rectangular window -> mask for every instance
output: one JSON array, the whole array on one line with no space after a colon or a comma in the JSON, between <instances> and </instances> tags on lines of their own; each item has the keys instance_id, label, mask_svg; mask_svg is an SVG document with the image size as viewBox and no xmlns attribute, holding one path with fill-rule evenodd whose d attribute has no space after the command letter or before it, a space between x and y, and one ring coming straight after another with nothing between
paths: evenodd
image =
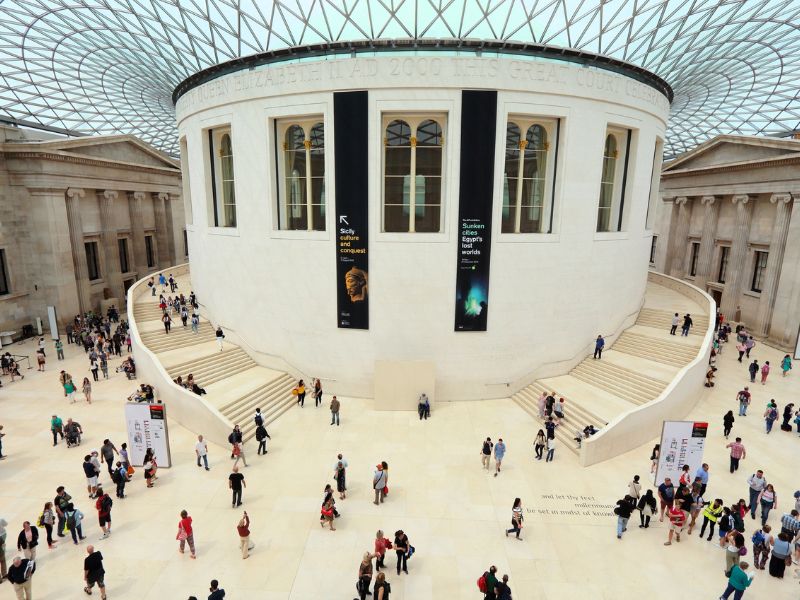
<instances>
[{"instance_id":1,"label":"rectangular window","mask_svg":"<svg viewBox=\"0 0 800 600\"><path fill-rule=\"evenodd\" d=\"M419 115L385 116L383 120L384 133L383 232L434 233L441 231L442 209L443 132L445 124L445 115L425 116Z\"/></svg>"},{"instance_id":2,"label":"rectangular window","mask_svg":"<svg viewBox=\"0 0 800 600\"><path fill-rule=\"evenodd\" d=\"M125 238L118 239L118 244L120 264L120 269L121 273L127 273L129 270L128 252L127 239Z\"/></svg>"},{"instance_id":3,"label":"rectangular window","mask_svg":"<svg viewBox=\"0 0 800 600\"><path fill-rule=\"evenodd\" d=\"M281 120L276 123L276 155L279 159L278 209L279 213L279 228L287 230L326 231L325 156L325 139L324 124L320 115L315 116Z\"/></svg>"},{"instance_id":4,"label":"rectangular window","mask_svg":"<svg viewBox=\"0 0 800 600\"><path fill-rule=\"evenodd\" d=\"M604 144L599 203L598 207L597 232L608 232L621 231L624 211L624 204L628 172L628 160L631 143L632 132L628 129L619 129L609 128L606 132Z\"/></svg>"},{"instance_id":5,"label":"rectangular window","mask_svg":"<svg viewBox=\"0 0 800 600\"><path fill-rule=\"evenodd\" d=\"M5 295L10 293L10 284L7 267L5 249L0 249L0 295Z\"/></svg>"},{"instance_id":6,"label":"rectangular window","mask_svg":"<svg viewBox=\"0 0 800 600\"><path fill-rule=\"evenodd\" d=\"M152 269L155 265L155 262L153 244L153 235L146 235L145 238L146 258L147 262L147 267Z\"/></svg>"},{"instance_id":7,"label":"rectangular window","mask_svg":"<svg viewBox=\"0 0 800 600\"><path fill-rule=\"evenodd\" d=\"M763 280L765 275L768 259L768 252L760 251L755 251L754 256L754 267L751 287L751 291L760 293L762 290Z\"/></svg>"},{"instance_id":8,"label":"rectangular window","mask_svg":"<svg viewBox=\"0 0 800 600\"><path fill-rule=\"evenodd\" d=\"M730 247L722 246L720 249L720 260L719 267L718 282L724 284L726 281L727 270L729 257Z\"/></svg>"},{"instance_id":9,"label":"rectangular window","mask_svg":"<svg viewBox=\"0 0 800 600\"><path fill-rule=\"evenodd\" d=\"M655 260L657 244L657 236L653 235L651 241L650 253L649 260L650 264L655 264Z\"/></svg>"},{"instance_id":10,"label":"rectangular window","mask_svg":"<svg viewBox=\"0 0 800 600\"><path fill-rule=\"evenodd\" d=\"M89 280L91 281L100 279L100 267L98 257L98 242L85 242L85 249Z\"/></svg>"},{"instance_id":11,"label":"rectangular window","mask_svg":"<svg viewBox=\"0 0 800 600\"><path fill-rule=\"evenodd\" d=\"M558 141L558 121L520 116L510 116L506 129L505 164L503 184L503 198L501 232L506 233L549 233L551 229L554 194L553 183L556 167L556 148Z\"/></svg>"},{"instance_id":12,"label":"rectangular window","mask_svg":"<svg viewBox=\"0 0 800 600\"><path fill-rule=\"evenodd\" d=\"M694 241L691 245L691 252L689 272L690 276L696 276L697 270L697 266L698 258L699 254L700 244Z\"/></svg>"},{"instance_id":13,"label":"rectangular window","mask_svg":"<svg viewBox=\"0 0 800 600\"><path fill-rule=\"evenodd\" d=\"M188 243L188 234L186 229L184 229L183 232L184 252L184 256L188 256L189 252Z\"/></svg>"},{"instance_id":14,"label":"rectangular window","mask_svg":"<svg viewBox=\"0 0 800 600\"><path fill-rule=\"evenodd\" d=\"M212 198L212 220L215 227L236 227L236 203L233 150L231 132L230 128L208 129L210 189Z\"/></svg>"}]
</instances>

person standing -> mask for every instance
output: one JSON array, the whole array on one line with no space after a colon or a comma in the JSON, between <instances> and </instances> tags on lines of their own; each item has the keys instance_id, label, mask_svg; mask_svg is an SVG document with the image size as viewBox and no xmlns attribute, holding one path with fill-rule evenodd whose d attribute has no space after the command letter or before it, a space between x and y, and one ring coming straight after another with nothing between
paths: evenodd
<instances>
[{"instance_id":1,"label":"person standing","mask_svg":"<svg viewBox=\"0 0 800 600\"><path fill-rule=\"evenodd\" d=\"M387 477L382 465L378 464L373 475L373 487L375 499L374 498L373 504L377 505L384 502L384 488L386 487Z\"/></svg>"},{"instance_id":2,"label":"person standing","mask_svg":"<svg viewBox=\"0 0 800 600\"><path fill-rule=\"evenodd\" d=\"M556 447L556 441L554 436L552 437L548 437L546 441L547 445L547 449L546 462L552 462L554 459L554 454Z\"/></svg>"},{"instance_id":3,"label":"person standing","mask_svg":"<svg viewBox=\"0 0 800 600\"><path fill-rule=\"evenodd\" d=\"M32 600L32 576L35 571L35 561L17 556L13 558L12 566L8 569L7 579L11 582L16 594L18 600Z\"/></svg>"},{"instance_id":4,"label":"person standing","mask_svg":"<svg viewBox=\"0 0 800 600\"><path fill-rule=\"evenodd\" d=\"M730 449L730 473L733 473L738 470L740 460L746 458L746 449L742 442L741 437L736 437L734 442L726 445L726 449Z\"/></svg>"},{"instance_id":5,"label":"person standing","mask_svg":"<svg viewBox=\"0 0 800 600\"><path fill-rule=\"evenodd\" d=\"M613 512L617 517L617 539L622 539L623 533L627 531L627 525L633 509L636 503L634 498L627 494L624 498L617 501Z\"/></svg>"},{"instance_id":6,"label":"person standing","mask_svg":"<svg viewBox=\"0 0 800 600\"><path fill-rule=\"evenodd\" d=\"M238 468L235 464L229 477L229 488L232 492L232 509L242 505L242 497L243 487L246 487L246 482L244 476L239 472Z\"/></svg>"},{"instance_id":7,"label":"person standing","mask_svg":"<svg viewBox=\"0 0 800 600\"><path fill-rule=\"evenodd\" d=\"M17 550L22 551L27 559L35 560L36 556L36 549L38 545L39 532L37 527L31 525L29 521L25 521L23 524L23 528L18 536L17 545Z\"/></svg>"},{"instance_id":8,"label":"person standing","mask_svg":"<svg viewBox=\"0 0 800 600\"><path fill-rule=\"evenodd\" d=\"M512 525L511 529L506 530L506 537L508 537L509 533L515 533L516 539L521 540L520 535L524 520L522 504L521 503L521 499L516 497L512 507L511 524Z\"/></svg>"},{"instance_id":9,"label":"person standing","mask_svg":"<svg viewBox=\"0 0 800 600\"><path fill-rule=\"evenodd\" d=\"M221 326L218 326L215 332L215 337L221 353L223 351L224 341L225 336Z\"/></svg>"},{"instance_id":10,"label":"person standing","mask_svg":"<svg viewBox=\"0 0 800 600\"><path fill-rule=\"evenodd\" d=\"M250 526L250 520L247 511L244 511L242 518L238 521L237 530L239 536L241 553L242 553L242 559L247 559L249 555L249 551L254 547L250 545L249 539L250 533L249 524Z\"/></svg>"},{"instance_id":11,"label":"person standing","mask_svg":"<svg viewBox=\"0 0 800 600\"><path fill-rule=\"evenodd\" d=\"M764 415L766 431L768 435L771 431L775 421L778 419L779 414L774 399L771 399L767 406Z\"/></svg>"},{"instance_id":12,"label":"person standing","mask_svg":"<svg viewBox=\"0 0 800 600\"><path fill-rule=\"evenodd\" d=\"M113 501L109 495L104 492L102 488L98 485L97 490L97 499L95 503L95 507L98 512L99 525L103 533L101 539L105 539L111 534L111 509L113 505Z\"/></svg>"},{"instance_id":13,"label":"person standing","mask_svg":"<svg viewBox=\"0 0 800 600\"><path fill-rule=\"evenodd\" d=\"M496 470L494 476L497 477L501 469L502 461L504 457L506 450L506 446L502 438L499 438L497 444L495 444L494 449L495 460Z\"/></svg>"},{"instance_id":14,"label":"person standing","mask_svg":"<svg viewBox=\"0 0 800 600\"><path fill-rule=\"evenodd\" d=\"M770 511L778 508L777 497L773 484L767 484L763 490L759 494L757 501L761 508L761 522L762 526L766 524Z\"/></svg>"},{"instance_id":15,"label":"person standing","mask_svg":"<svg viewBox=\"0 0 800 600\"><path fill-rule=\"evenodd\" d=\"M595 359L602 359L602 353L605 343L604 338L600 335L598 335L595 341L595 347L593 357Z\"/></svg>"},{"instance_id":16,"label":"person standing","mask_svg":"<svg viewBox=\"0 0 800 600\"><path fill-rule=\"evenodd\" d=\"M681 337L688 337L690 328L693 326L693 322L691 318L690 314L687 313L683 318L682 331Z\"/></svg>"},{"instance_id":17,"label":"person standing","mask_svg":"<svg viewBox=\"0 0 800 600\"><path fill-rule=\"evenodd\" d=\"M401 530L395 531L394 548L396 553L397 561L396 569L399 577L401 570L401 566L404 573L408 574L407 563L408 554L410 547L409 541L407 535Z\"/></svg>"},{"instance_id":18,"label":"person standing","mask_svg":"<svg viewBox=\"0 0 800 600\"><path fill-rule=\"evenodd\" d=\"M192 559L196 559L195 545L193 535L192 519L186 510L182 510L180 514L181 519L178 525L178 533L176 538L179 542L179 553L183 554L184 552L185 545L188 544Z\"/></svg>"},{"instance_id":19,"label":"person standing","mask_svg":"<svg viewBox=\"0 0 800 600\"><path fill-rule=\"evenodd\" d=\"M754 359L752 363L748 367L748 371L750 375L750 381L751 383L755 382L756 375L760 369L757 359Z\"/></svg>"},{"instance_id":20,"label":"person standing","mask_svg":"<svg viewBox=\"0 0 800 600\"><path fill-rule=\"evenodd\" d=\"M96 551L94 546L90 545L86 547L87 555L84 561L84 578L85 584L84 591L87 595L91 595L91 591L95 584L97 584L101 595L101 600L106 600L106 594L104 578L105 573L103 565L103 557L100 551Z\"/></svg>"},{"instance_id":21,"label":"person standing","mask_svg":"<svg viewBox=\"0 0 800 600\"><path fill-rule=\"evenodd\" d=\"M747 479L747 481L749 488L749 509L751 514L751 518L755 519L756 510L758 503L758 499L762 491L767 488L767 484L763 470L759 469Z\"/></svg>"},{"instance_id":22,"label":"person standing","mask_svg":"<svg viewBox=\"0 0 800 600\"><path fill-rule=\"evenodd\" d=\"M119 455L119 452L109 439L105 439L100 449L101 461L106 463L109 476L112 476L114 461L114 454Z\"/></svg>"},{"instance_id":23,"label":"person standing","mask_svg":"<svg viewBox=\"0 0 800 600\"><path fill-rule=\"evenodd\" d=\"M663 523L665 510L668 508L672 508L675 494L675 489L670 478L668 476L661 485L658 486L658 494L660 502L660 516L659 521Z\"/></svg>"},{"instance_id":24,"label":"person standing","mask_svg":"<svg viewBox=\"0 0 800 600\"><path fill-rule=\"evenodd\" d=\"M645 493L639 500L637 507L640 513L640 528L649 528L650 521L657 511L657 506L656 499L651 489L647 489Z\"/></svg>"},{"instance_id":25,"label":"person standing","mask_svg":"<svg viewBox=\"0 0 800 600\"><path fill-rule=\"evenodd\" d=\"M340 418L339 414L340 410L340 403L336 396L332 396L330 405L331 417L332 419L330 425L334 425L334 421L337 426L341 425L340 424Z\"/></svg>"},{"instance_id":26,"label":"person standing","mask_svg":"<svg viewBox=\"0 0 800 600\"><path fill-rule=\"evenodd\" d=\"M271 437L268 433L262 422L261 424L257 425L255 432L255 438L259 443L257 451L257 455L264 455L268 452L267 447L267 439L271 439Z\"/></svg>"},{"instance_id":27,"label":"person standing","mask_svg":"<svg viewBox=\"0 0 800 600\"><path fill-rule=\"evenodd\" d=\"M671 335L675 336L677 328L680 322L680 320L679 313L674 313L674 315L672 319L670 331L670 335Z\"/></svg>"},{"instance_id":28,"label":"person standing","mask_svg":"<svg viewBox=\"0 0 800 600\"><path fill-rule=\"evenodd\" d=\"M201 465L201 459L206 470L209 471L208 460L208 450L207 443L204 439L202 435L198 435L198 440L195 446L195 450L197 461L197 466L200 467Z\"/></svg>"},{"instance_id":29,"label":"person standing","mask_svg":"<svg viewBox=\"0 0 800 600\"><path fill-rule=\"evenodd\" d=\"M733 594L734 600L740 600L743 596L744 592L752 582L752 577L745 573L750 564L743 560L740 564L733 566L728 577L728 584L719 600L727 600Z\"/></svg>"},{"instance_id":30,"label":"person standing","mask_svg":"<svg viewBox=\"0 0 800 600\"><path fill-rule=\"evenodd\" d=\"M727 440L732 429L735 420L732 409L730 410L723 416L723 435Z\"/></svg>"},{"instance_id":31,"label":"person standing","mask_svg":"<svg viewBox=\"0 0 800 600\"><path fill-rule=\"evenodd\" d=\"M491 456L492 452L493 444L490 437L488 436L482 445L481 454L482 465L484 469L489 470Z\"/></svg>"}]
</instances>

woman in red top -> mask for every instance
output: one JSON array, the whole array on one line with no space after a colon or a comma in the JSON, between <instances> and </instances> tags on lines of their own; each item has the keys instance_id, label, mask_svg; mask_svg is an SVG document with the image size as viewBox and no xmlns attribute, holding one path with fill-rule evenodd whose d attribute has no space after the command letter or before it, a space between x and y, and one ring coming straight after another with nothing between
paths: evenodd
<instances>
[{"instance_id":1,"label":"woman in red top","mask_svg":"<svg viewBox=\"0 0 800 600\"><path fill-rule=\"evenodd\" d=\"M385 553L387 549L391 549L392 546L390 541L384 537L384 534L382 530L378 530L376 534L375 545L374 543L375 554L377 558L376 565L376 570L380 571L381 568L385 568L384 561Z\"/></svg>"},{"instance_id":2,"label":"woman in red top","mask_svg":"<svg viewBox=\"0 0 800 600\"><path fill-rule=\"evenodd\" d=\"M180 514L181 518L178 525L178 533L176 537L180 543L179 552L184 553L185 544L188 543L192 559L196 558L195 548L193 536L192 519L188 514L186 510L182 510Z\"/></svg>"}]
</instances>

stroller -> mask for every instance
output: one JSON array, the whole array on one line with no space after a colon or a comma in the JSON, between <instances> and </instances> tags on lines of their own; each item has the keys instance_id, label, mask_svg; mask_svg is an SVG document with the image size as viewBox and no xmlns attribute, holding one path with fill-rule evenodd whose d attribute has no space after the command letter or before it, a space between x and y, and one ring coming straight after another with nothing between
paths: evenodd
<instances>
[{"instance_id":1,"label":"stroller","mask_svg":"<svg viewBox=\"0 0 800 600\"><path fill-rule=\"evenodd\" d=\"M71 427L65 427L65 437L68 448L80 445L81 441L81 429L79 423L73 423Z\"/></svg>"}]
</instances>

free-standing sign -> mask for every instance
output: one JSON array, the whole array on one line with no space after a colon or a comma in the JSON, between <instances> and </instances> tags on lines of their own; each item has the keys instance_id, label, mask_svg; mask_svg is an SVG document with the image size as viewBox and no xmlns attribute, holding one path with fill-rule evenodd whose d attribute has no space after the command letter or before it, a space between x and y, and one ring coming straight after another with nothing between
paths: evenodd
<instances>
[{"instance_id":1,"label":"free-standing sign","mask_svg":"<svg viewBox=\"0 0 800 600\"><path fill-rule=\"evenodd\" d=\"M147 448L153 449L159 467L171 467L171 461L166 416L166 407L162 404L154 404L127 402L125 406L126 427L128 434L128 452L131 463L136 466L141 466L144 462L144 456Z\"/></svg>"},{"instance_id":2,"label":"free-standing sign","mask_svg":"<svg viewBox=\"0 0 800 600\"><path fill-rule=\"evenodd\" d=\"M497 92L464 90L462 94L458 253L455 307L455 331L487 331L493 185L493 168L486 165L494 165L496 126Z\"/></svg>"},{"instance_id":3,"label":"free-standing sign","mask_svg":"<svg viewBox=\"0 0 800 600\"><path fill-rule=\"evenodd\" d=\"M339 328L369 329L368 230L368 93L364 91L334 93L335 160L337 284L337 320Z\"/></svg>"},{"instance_id":4,"label":"free-standing sign","mask_svg":"<svg viewBox=\"0 0 800 600\"><path fill-rule=\"evenodd\" d=\"M692 475L699 469L703 462L703 453L709 424L705 422L681 421L663 421L658 464L656 475L655 485L660 485L668 476L677 488L684 464L688 464Z\"/></svg>"}]
</instances>

